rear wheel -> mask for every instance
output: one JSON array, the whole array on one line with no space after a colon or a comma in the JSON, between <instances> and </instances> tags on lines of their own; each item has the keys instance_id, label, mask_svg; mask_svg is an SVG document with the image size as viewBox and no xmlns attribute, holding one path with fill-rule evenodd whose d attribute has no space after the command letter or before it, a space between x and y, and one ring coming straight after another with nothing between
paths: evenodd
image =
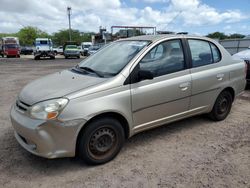
<instances>
[{"instance_id":1,"label":"rear wheel","mask_svg":"<svg viewBox=\"0 0 250 188\"><path fill-rule=\"evenodd\" d=\"M123 145L125 138L124 131L120 122L115 119L109 118L101 118L103 119L99 119L92 122L85 128L80 136L79 144L78 147L78 151L80 158L84 160L87 164L102 164L107 162L113 159L119 152Z\"/></svg>"},{"instance_id":2,"label":"rear wheel","mask_svg":"<svg viewBox=\"0 0 250 188\"><path fill-rule=\"evenodd\" d=\"M228 91L223 91L218 97L211 112L210 111L209 116L212 120L216 121L220 121L223 120L227 117L231 110L233 99L232 94Z\"/></svg>"}]
</instances>

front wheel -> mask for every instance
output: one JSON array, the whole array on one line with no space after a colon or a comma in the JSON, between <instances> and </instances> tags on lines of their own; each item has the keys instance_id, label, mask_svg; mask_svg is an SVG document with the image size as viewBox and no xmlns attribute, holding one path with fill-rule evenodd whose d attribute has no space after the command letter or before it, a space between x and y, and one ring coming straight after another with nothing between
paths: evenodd
<instances>
[{"instance_id":1,"label":"front wheel","mask_svg":"<svg viewBox=\"0 0 250 188\"><path fill-rule=\"evenodd\" d=\"M227 117L231 110L233 99L232 94L228 91L223 91L218 97L211 112L210 111L209 116L212 120L216 121L220 121L223 120Z\"/></svg>"},{"instance_id":2,"label":"front wheel","mask_svg":"<svg viewBox=\"0 0 250 188\"><path fill-rule=\"evenodd\" d=\"M86 164L102 164L107 162L111 160L118 154L122 147L125 140L125 138L124 131L120 122L115 119L109 118L101 118L103 119L99 119L92 122L85 128L80 136L79 144L78 147L78 151L80 158L84 160Z\"/></svg>"}]
</instances>

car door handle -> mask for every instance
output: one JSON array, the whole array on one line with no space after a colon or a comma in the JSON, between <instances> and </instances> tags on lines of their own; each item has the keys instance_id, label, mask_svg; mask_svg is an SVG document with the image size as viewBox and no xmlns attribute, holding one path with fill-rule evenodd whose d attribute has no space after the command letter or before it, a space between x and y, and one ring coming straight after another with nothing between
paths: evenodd
<instances>
[{"instance_id":1,"label":"car door handle","mask_svg":"<svg viewBox=\"0 0 250 188\"><path fill-rule=\"evenodd\" d=\"M182 91L186 91L189 87L190 83L188 82L184 83L183 83L179 85L179 87Z\"/></svg>"},{"instance_id":2,"label":"car door handle","mask_svg":"<svg viewBox=\"0 0 250 188\"><path fill-rule=\"evenodd\" d=\"M217 76L217 80L221 81L222 79L223 81L224 75L225 74L217 74L216 78Z\"/></svg>"}]
</instances>

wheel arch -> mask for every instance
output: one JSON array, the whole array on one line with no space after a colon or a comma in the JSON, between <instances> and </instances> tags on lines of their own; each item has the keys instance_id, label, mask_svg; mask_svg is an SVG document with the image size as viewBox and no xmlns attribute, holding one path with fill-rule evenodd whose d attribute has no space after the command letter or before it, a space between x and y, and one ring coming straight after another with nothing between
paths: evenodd
<instances>
[{"instance_id":1,"label":"wheel arch","mask_svg":"<svg viewBox=\"0 0 250 188\"><path fill-rule=\"evenodd\" d=\"M227 87L221 91L221 94L224 90L225 91L231 92L230 93L232 96L233 102L235 98L235 90L231 87Z\"/></svg>"},{"instance_id":2,"label":"wheel arch","mask_svg":"<svg viewBox=\"0 0 250 188\"><path fill-rule=\"evenodd\" d=\"M81 128L77 136L75 148L76 155L78 152L79 141L82 133L89 124L94 121L98 119L105 118L110 117L108 118L113 118L119 121L121 124L125 134L125 137L126 139L130 137L130 129L129 124L127 120L124 116L119 113L115 112L106 112L97 115L88 120Z\"/></svg>"}]
</instances>

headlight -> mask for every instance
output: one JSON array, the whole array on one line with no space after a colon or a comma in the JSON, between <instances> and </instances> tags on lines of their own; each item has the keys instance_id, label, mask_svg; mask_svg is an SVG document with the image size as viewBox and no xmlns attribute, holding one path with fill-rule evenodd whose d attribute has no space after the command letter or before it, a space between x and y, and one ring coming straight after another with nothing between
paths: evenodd
<instances>
[{"instance_id":1,"label":"headlight","mask_svg":"<svg viewBox=\"0 0 250 188\"><path fill-rule=\"evenodd\" d=\"M42 102L38 103L31 107L30 114L33 117L37 119L48 120L56 118L67 104L69 100L65 98L58 98L60 99L55 99Z\"/></svg>"}]
</instances>

